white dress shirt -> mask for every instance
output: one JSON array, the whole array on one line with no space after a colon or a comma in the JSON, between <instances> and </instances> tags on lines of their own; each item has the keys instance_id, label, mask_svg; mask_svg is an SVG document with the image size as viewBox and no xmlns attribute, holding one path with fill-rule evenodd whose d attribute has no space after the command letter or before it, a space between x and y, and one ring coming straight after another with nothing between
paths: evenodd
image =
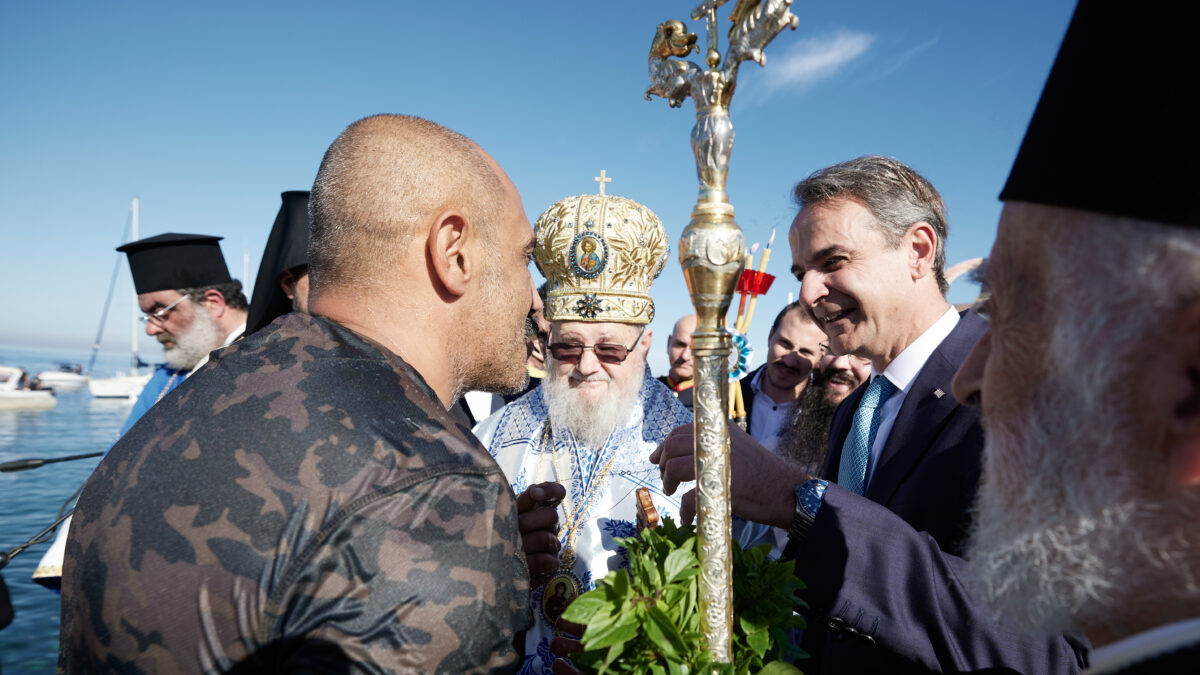
<instances>
[{"instance_id":1,"label":"white dress shirt","mask_svg":"<svg viewBox=\"0 0 1200 675\"><path fill-rule=\"evenodd\" d=\"M752 412L748 433L764 447L777 454L781 433L789 420L796 404L796 400L778 404L762 390L761 384L766 371L766 365L751 380L750 387L753 393Z\"/></svg>"},{"instance_id":2,"label":"white dress shirt","mask_svg":"<svg viewBox=\"0 0 1200 675\"><path fill-rule=\"evenodd\" d=\"M913 382L929 358L946 337L952 332L959 320L959 313L951 306L940 318L896 357L882 373L897 389L883 404L880 423L872 447L864 489L869 483L879 458L897 418L899 412ZM871 382L880 375L872 366Z\"/></svg>"}]
</instances>

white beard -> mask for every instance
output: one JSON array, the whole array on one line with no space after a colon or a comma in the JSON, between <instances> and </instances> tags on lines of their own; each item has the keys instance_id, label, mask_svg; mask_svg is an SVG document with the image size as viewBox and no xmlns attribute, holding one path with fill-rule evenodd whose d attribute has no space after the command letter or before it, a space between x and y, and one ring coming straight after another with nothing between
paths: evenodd
<instances>
[{"instance_id":1,"label":"white beard","mask_svg":"<svg viewBox=\"0 0 1200 675\"><path fill-rule=\"evenodd\" d=\"M1115 327L1098 324L1095 316L1060 317L1060 324L1075 327L1056 331L1032 391L1009 408L993 409L985 420L986 438L985 464L967 558L983 592L1003 620L1017 626L1050 634L1083 627L1122 631L1120 621L1132 621L1130 607L1165 607L1196 600L1200 591L1193 566L1196 536L1179 525L1195 528L1195 502L1170 494L1160 438L1138 421L1129 383L1140 377L1137 345L1145 343ZM1140 320L1116 312L1121 321L1139 327Z\"/></svg>"},{"instance_id":2,"label":"white beard","mask_svg":"<svg viewBox=\"0 0 1200 675\"><path fill-rule=\"evenodd\" d=\"M584 398L577 389L570 388L570 375L561 375L552 365L543 386L545 399L550 418L556 427L565 428L570 431L576 442L593 450L601 450L615 428L630 419L630 413L637 401L642 381L641 377L631 378L623 391L616 380L611 381L609 391L600 402L593 402ZM607 373L602 370L588 378L592 380L609 380ZM636 363L627 363L628 367L636 366Z\"/></svg>"},{"instance_id":3,"label":"white beard","mask_svg":"<svg viewBox=\"0 0 1200 675\"><path fill-rule=\"evenodd\" d=\"M220 327L208 312L201 306L197 306L194 311L192 324L187 331L176 336L175 347L164 348L164 359L169 367L179 370L190 370L209 352L222 346L225 337Z\"/></svg>"}]
</instances>

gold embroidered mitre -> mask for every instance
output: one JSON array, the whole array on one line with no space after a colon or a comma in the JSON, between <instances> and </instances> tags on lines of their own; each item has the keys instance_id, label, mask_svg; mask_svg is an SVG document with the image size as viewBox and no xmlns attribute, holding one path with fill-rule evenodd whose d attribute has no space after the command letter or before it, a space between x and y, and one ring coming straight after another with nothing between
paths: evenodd
<instances>
[{"instance_id":1,"label":"gold embroidered mitre","mask_svg":"<svg viewBox=\"0 0 1200 675\"><path fill-rule=\"evenodd\" d=\"M665 232L659 219L650 209L629 199L604 193L601 182L601 193L568 197L557 202L540 215L535 225L536 244L535 257L538 268L548 281L544 313L546 319L553 321L616 322L647 325L654 318L654 306L649 294L650 286L663 270L669 251Z\"/></svg>"}]
</instances>

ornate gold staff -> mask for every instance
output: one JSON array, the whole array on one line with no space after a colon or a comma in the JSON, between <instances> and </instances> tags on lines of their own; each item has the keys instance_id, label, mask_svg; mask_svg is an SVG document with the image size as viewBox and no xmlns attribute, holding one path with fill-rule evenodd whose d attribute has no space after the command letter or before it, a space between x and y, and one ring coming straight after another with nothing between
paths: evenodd
<instances>
[{"instance_id":1,"label":"ornate gold staff","mask_svg":"<svg viewBox=\"0 0 1200 675\"><path fill-rule=\"evenodd\" d=\"M698 319L692 347L696 370L694 401L697 487L698 542L701 564L700 599L701 621L710 651L717 662L731 662L732 597L730 536L728 392L727 375L731 341L724 326L734 287L745 263L745 242L725 190L730 155L735 132L728 112L740 63L748 59L764 65L763 49L785 26L795 29L799 21L790 11L791 0L738 0L730 15L729 45L722 63L716 36L716 10L727 0L708 0L691 11L692 20L705 19L707 27L706 69L680 58L696 49L697 38L682 21L672 20L659 24L649 55L650 86L645 93L648 101L652 94L665 98L671 107L679 107L688 95L695 102L697 117L691 136L700 186L698 201L679 243L680 261Z\"/></svg>"}]
</instances>

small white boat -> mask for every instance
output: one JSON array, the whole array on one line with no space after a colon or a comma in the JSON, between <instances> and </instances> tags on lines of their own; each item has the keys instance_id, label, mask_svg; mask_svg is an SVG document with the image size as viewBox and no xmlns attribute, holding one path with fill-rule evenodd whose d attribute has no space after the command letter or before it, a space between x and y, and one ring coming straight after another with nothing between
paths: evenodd
<instances>
[{"instance_id":1,"label":"small white boat","mask_svg":"<svg viewBox=\"0 0 1200 675\"><path fill-rule=\"evenodd\" d=\"M50 390L33 390L20 388L22 377L24 373L23 369L7 366L0 366L0 410L42 410L55 408L57 401Z\"/></svg>"},{"instance_id":2,"label":"small white boat","mask_svg":"<svg viewBox=\"0 0 1200 675\"><path fill-rule=\"evenodd\" d=\"M136 400L152 375L148 374L123 375L110 378L93 379L86 385L94 398L120 398L132 401Z\"/></svg>"},{"instance_id":3,"label":"small white boat","mask_svg":"<svg viewBox=\"0 0 1200 675\"><path fill-rule=\"evenodd\" d=\"M38 373L36 377L44 387L58 391L76 391L87 385L91 378L82 374L82 365L70 363L59 363L57 370L49 370Z\"/></svg>"}]
</instances>

